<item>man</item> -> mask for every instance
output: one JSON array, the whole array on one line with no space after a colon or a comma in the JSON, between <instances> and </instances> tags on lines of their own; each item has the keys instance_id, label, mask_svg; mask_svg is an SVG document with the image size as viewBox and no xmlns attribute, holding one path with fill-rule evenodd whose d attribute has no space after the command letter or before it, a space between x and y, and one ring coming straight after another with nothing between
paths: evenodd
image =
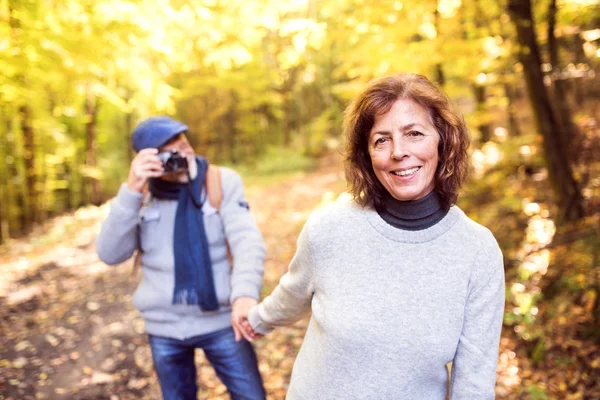
<instances>
[{"instance_id":1,"label":"man","mask_svg":"<svg viewBox=\"0 0 600 400\"><path fill-rule=\"evenodd\" d=\"M152 117L140 123L132 133L133 147L138 153L132 162L127 182L123 184L111 205L110 212L97 239L97 252L106 264L118 264L130 258L136 249L140 252L143 277L133 297L134 304L141 312L149 338L155 367L165 400L185 400L197 398L196 370L194 362L195 348L201 348L233 399L265 399L265 394L254 351L241 327L248 309L257 303L262 285L265 254L265 245L244 196L244 189L240 176L231 169L209 165L204 158L196 156L185 135L188 129L186 125L168 117Z\"/></svg>"}]
</instances>

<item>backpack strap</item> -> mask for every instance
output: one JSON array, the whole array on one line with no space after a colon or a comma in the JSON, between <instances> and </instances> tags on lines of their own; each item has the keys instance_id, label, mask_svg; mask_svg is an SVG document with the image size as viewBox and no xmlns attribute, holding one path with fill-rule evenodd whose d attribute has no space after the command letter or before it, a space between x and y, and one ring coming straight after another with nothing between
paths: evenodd
<instances>
[{"instance_id":1,"label":"backpack strap","mask_svg":"<svg viewBox=\"0 0 600 400\"><path fill-rule=\"evenodd\" d=\"M221 179L221 173L220 169L217 165L209 164L206 176L206 182L207 196L210 203L215 209L219 212L224 196ZM229 262L231 267L233 267L233 256L227 239L225 239L225 243L227 252L227 258Z\"/></svg>"},{"instance_id":2,"label":"backpack strap","mask_svg":"<svg viewBox=\"0 0 600 400\"><path fill-rule=\"evenodd\" d=\"M206 187L208 199L211 205L218 211L223 200L224 196L221 183L221 173L220 169L217 165L209 164L206 176Z\"/></svg>"}]
</instances>

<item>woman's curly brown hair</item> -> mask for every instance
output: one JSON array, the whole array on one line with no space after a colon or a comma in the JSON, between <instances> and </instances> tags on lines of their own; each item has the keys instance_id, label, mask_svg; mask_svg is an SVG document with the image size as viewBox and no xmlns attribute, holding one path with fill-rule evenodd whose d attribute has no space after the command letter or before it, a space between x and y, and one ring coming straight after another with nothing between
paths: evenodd
<instances>
[{"instance_id":1,"label":"woman's curly brown hair","mask_svg":"<svg viewBox=\"0 0 600 400\"><path fill-rule=\"evenodd\" d=\"M435 175L435 189L440 195L443 207L448 208L456 203L459 189L465 180L468 172L468 149L470 142L468 130L462 117L454 110L445 94L434 84L422 75L404 73L381 78L372 81L346 108L343 127L346 143L345 173L351 194L360 206L371 206L380 210L387 191L375 176L368 150L368 137L377 117L387 113L396 101L402 99L410 99L426 108L440 137L438 148L439 160Z\"/></svg>"}]
</instances>

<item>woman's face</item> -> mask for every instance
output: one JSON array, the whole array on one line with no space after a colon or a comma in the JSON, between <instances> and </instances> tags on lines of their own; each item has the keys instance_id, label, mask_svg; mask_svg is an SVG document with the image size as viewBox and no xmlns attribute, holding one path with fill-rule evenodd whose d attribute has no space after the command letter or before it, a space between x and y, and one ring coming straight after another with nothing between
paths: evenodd
<instances>
[{"instance_id":1,"label":"woman's face","mask_svg":"<svg viewBox=\"0 0 600 400\"><path fill-rule=\"evenodd\" d=\"M393 198L403 201L416 200L428 195L435 188L435 174L438 163L438 153L439 135L432 123L427 109L410 99L400 99L394 103L388 112L376 118L375 122L369 134L368 146L373 169L376 176Z\"/></svg>"}]
</instances>

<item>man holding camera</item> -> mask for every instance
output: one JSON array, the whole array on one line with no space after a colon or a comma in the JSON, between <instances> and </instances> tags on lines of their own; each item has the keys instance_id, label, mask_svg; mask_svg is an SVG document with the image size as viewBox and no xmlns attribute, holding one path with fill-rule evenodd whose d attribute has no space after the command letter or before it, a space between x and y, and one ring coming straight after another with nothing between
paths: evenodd
<instances>
[{"instance_id":1,"label":"man holding camera","mask_svg":"<svg viewBox=\"0 0 600 400\"><path fill-rule=\"evenodd\" d=\"M265 254L265 245L244 196L243 184L239 175L231 169L209 165L203 157L196 156L185 135L188 126L168 117L152 117L140 123L132 133L133 146L138 153L132 162L128 178L111 204L110 212L97 239L97 250L101 259L108 264L118 264L130 258L137 249L144 275L132 299L144 319L156 370L164 400L185 400L197 398L196 370L194 362L195 348L201 348L233 399L264 399L265 395L255 353L240 325L245 322L237 315L247 315L247 310L257 303L262 285Z\"/></svg>"}]
</instances>

